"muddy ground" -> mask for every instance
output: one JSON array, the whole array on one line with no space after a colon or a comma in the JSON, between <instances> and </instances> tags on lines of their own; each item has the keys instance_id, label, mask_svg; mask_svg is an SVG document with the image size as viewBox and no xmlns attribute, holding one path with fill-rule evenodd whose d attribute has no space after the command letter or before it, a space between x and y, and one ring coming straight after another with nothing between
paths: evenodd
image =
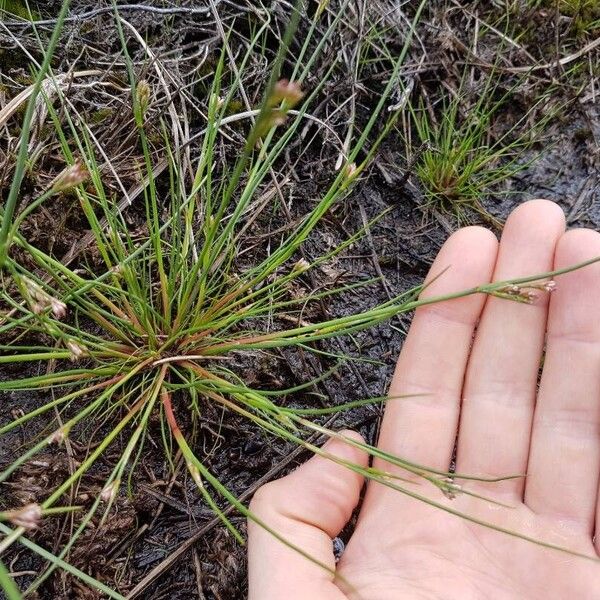
<instances>
[{"instance_id":1,"label":"muddy ground","mask_svg":"<svg viewBox=\"0 0 600 600\"><path fill-rule=\"evenodd\" d=\"M556 61L585 49L599 32L591 14L578 15L554 2L467 2L432 0L418 29L424 47L413 47L408 63L420 65L414 77L414 97L424 94L432 101L448 86L456 91L462 70L477 62L462 52L482 22L502 23L510 7L521 7L509 16L511 25L502 36L480 48L482 62L506 51L503 68L521 67L533 58L538 65L549 65L528 76L519 88L521 107L543 87L559 82L551 94L560 107L538 140L519 157L524 164L537 157L533 163L492 190L482 190L479 200L491 219L467 208L462 220L487 225L505 219L513 207L528 199L544 196L563 206L570 226L600 227L600 181L599 174L600 106L596 101L599 60L596 47L561 65ZM158 445L148 446L135 474L131 496L121 495L111 518L99 529L87 531L71 551L69 561L126 595L135 590L137 598L197 598L209 600L231 600L245 597L246 554L205 505L179 463L174 477ZM406 153L401 127L383 145L375 162L350 197L328 214L305 248L310 257L337 244L385 209L392 209L328 270L306 285L318 285L328 280L349 281L383 275L384 282L331 301L321 309L328 315L342 315L369 307L421 282L444 239L460 224L446 201L431 205ZM73 86L71 98L88 117L105 146L119 151L118 170L124 181L134 184L134 174L128 172L127 157L134 157L137 149L128 142L121 115L123 70L115 59L120 51L112 14L100 11L112 4L107 0L73 0L71 14L95 13L68 24L53 67L60 73L72 68L106 70L105 89ZM206 457L206 464L235 494L247 499L260 481L283 475L308 456L207 404L204 421L195 441L195 449ZM195 13L162 13L139 9L122 13L181 79L210 76L210 63L202 64L218 45L215 23L205 2L147 0L143 5L158 8L194 8ZM375 360L377 364L355 361L344 366L336 375L317 385L330 404L384 395L410 318L402 318L350 338L328 342L323 349ZM75 261L93 257L93 249L79 246L88 229L76 205L63 199L26 224L28 239L62 257L77 250ZM31 30L7 16L0 26L0 110L31 82L26 51L40 57ZM69 458L62 449L39 456L16 473L0 493L0 504L8 506L41 499L69 469ZM327 367L311 354L285 352L275 360L266 355L240 360L240 369L254 385L291 386L318 375ZM295 178L285 190L292 215L298 215L327 182L338 154L316 134L295 168ZM27 193L31 193L59 168L48 122L41 122L36 133L35 148L41 151L37 172L27 176ZM97 598L96 592L59 573L48 579L36 594L39 599ZM336 417L329 426L355 428L374 443L381 417L380 407L365 407ZM22 111L5 123L0 141L0 190L5 198ZM246 36L255 6L241 2L215 2L220 15L242 41ZM359 128L386 75L383 68L364 72L355 119ZM6 563L24 590L43 563L21 548L12 551ZM38 394L0 395L0 422L4 422L40 403ZM95 495L111 460L110 452L76 492L77 502L84 503ZM71 523L66 519L45 524L32 538L50 548L68 534ZM352 26L365 10L370 16L393 13L399 3L387 1L369 3L355 2L346 19ZM9 463L16 445L26 444L34 429L0 439L0 466ZM335 103L350 92L343 72L336 73L328 92ZM400 46L407 29L400 18L384 37L393 52ZM40 19L54 19L60 2L30 2ZM276 24L284 23L289 7L285 2L268 3ZM149 72L147 58L129 37L139 72ZM279 224L257 222L251 234L263 239ZM188 110L191 135L202 127L200 118L189 105L178 109ZM345 45L356 43L356 27L344 29ZM141 225L135 206L127 209L132 228ZM343 137L348 113L332 123ZM85 451L85 440L73 443L74 458ZM17 371L2 368L0 380L16 377ZM203 88L199 82L191 89L201 105ZM512 106L503 107L500 119L513 119ZM506 38L518 39L518 49L506 49ZM409 1L401 8L409 16L417 3ZM243 519L233 516L234 522L244 529ZM337 37L328 52L337 53ZM48 23L39 30L46 36L50 30Z\"/></svg>"}]
</instances>

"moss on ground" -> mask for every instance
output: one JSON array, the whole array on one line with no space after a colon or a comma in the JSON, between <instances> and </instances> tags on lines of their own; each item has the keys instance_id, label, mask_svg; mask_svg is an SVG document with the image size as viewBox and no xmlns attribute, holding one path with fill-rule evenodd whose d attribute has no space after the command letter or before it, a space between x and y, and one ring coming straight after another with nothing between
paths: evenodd
<instances>
[{"instance_id":1,"label":"moss on ground","mask_svg":"<svg viewBox=\"0 0 600 600\"><path fill-rule=\"evenodd\" d=\"M31 9L31 13L26 4L23 0L0 0L0 9L9 14L28 20L32 19L34 21L39 19L39 14L35 11Z\"/></svg>"}]
</instances>

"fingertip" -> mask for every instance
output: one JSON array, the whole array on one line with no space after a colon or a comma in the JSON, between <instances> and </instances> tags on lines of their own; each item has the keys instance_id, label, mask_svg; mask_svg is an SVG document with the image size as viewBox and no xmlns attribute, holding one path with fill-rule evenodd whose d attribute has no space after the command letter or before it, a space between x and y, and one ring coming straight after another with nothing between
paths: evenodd
<instances>
[{"instance_id":1,"label":"fingertip","mask_svg":"<svg viewBox=\"0 0 600 600\"><path fill-rule=\"evenodd\" d=\"M251 510L260 516L277 515L299 521L313 523L332 537L338 534L349 519L360 498L360 493L365 479L359 471L368 465L369 454L363 449L356 446L352 442L364 443L362 436L354 431L346 430L332 436L320 450L314 450L316 455L285 477L268 483L257 490L251 502Z\"/></svg>"},{"instance_id":2,"label":"fingertip","mask_svg":"<svg viewBox=\"0 0 600 600\"><path fill-rule=\"evenodd\" d=\"M440 262L454 258L459 258L468 265L473 263L476 269L479 264L488 264L495 259L498 246L498 239L492 231L486 228L479 226L468 226L460 229L450 236L443 246L436 260Z\"/></svg>"},{"instance_id":3,"label":"fingertip","mask_svg":"<svg viewBox=\"0 0 600 600\"><path fill-rule=\"evenodd\" d=\"M560 223L564 226L566 219L563 209L555 201L539 198L526 201L518 206L512 211L507 220L507 224L512 221L524 219L528 220L533 224L540 220L552 220Z\"/></svg>"},{"instance_id":4,"label":"fingertip","mask_svg":"<svg viewBox=\"0 0 600 600\"><path fill-rule=\"evenodd\" d=\"M529 241L533 244L541 243L550 236L559 236L564 232L566 221L565 213L558 204L549 200L537 199L525 202L512 211L507 220L503 234L514 235L515 230L520 237Z\"/></svg>"},{"instance_id":5,"label":"fingertip","mask_svg":"<svg viewBox=\"0 0 600 600\"><path fill-rule=\"evenodd\" d=\"M459 229L450 236L444 245L445 246L464 245L494 249L498 243L497 237L491 230L481 226L474 225L465 227Z\"/></svg>"},{"instance_id":6,"label":"fingertip","mask_svg":"<svg viewBox=\"0 0 600 600\"><path fill-rule=\"evenodd\" d=\"M571 271L556 277L557 289L551 300L555 311L561 311L563 316L560 322L564 324L569 320L568 315L579 312L568 308L576 303L578 308L587 307L583 314L587 316L581 318L593 319L597 309L597 292L599 288L600 261L581 268L577 268ZM575 229L568 231L562 235L557 245L554 264L555 269L563 269L575 266L579 264L600 256L600 233L589 229ZM585 328L585 322L581 322L578 327Z\"/></svg>"},{"instance_id":7,"label":"fingertip","mask_svg":"<svg viewBox=\"0 0 600 600\"><path fill-rule=\"evenodd\" d=\"M569 230L562 235L557 245L555 263L556 268L562 268L588 260L600 255L600 233L590 229L581 228Z\"/></svg>"},{"instance_id":8,"label":"fingertip","mask_svg":"<svg viewBox=\"0 0 600 600\"><path fill-rule=\"evenodd\" d=\"M345 437L357 442L364 443L365 441L362 435L358 432L354 430L350 429L344 429L339 432L339 434Z\"/></svg>"},{"instance_id":9,"label":"fingertip","mask_svg":"<svg viewBox=\"0 0 600 600\"><path fill-rule=\"evenodd\" d=\"M478 226L469 226L458 230L444 243L433 264L426 281L426 287L422 296L424 298L449 294L489 282L494 268L498 250L498 241L495 235L488 229Z\"/></svg>"}]
</instances>

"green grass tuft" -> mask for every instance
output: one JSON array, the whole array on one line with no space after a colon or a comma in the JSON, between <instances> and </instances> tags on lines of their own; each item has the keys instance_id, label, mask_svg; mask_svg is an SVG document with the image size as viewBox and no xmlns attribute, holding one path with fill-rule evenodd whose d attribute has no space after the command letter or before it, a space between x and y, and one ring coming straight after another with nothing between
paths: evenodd
<instances>
[{"instance_id":1,"label":"green grass tuft","mask_svg":"<svg viewBox=\"0 0 600 600\"><path fill-rule=\"evenodd\" d=\"M458 224L468 224L475 214L496 226L502 226L482 205L483 197L506 194L503 184L531 165L538 155L532 150L553 113L542 110L546 94L510 123L501 123L498 117L505 107L511 102L516 85L502 93L497 75L493 71L475 92L467 95L462 87L455 93L444 93L436 107L427 107L422 100L409 106L412 131L404 134L409 164L414 165L414 171L422 187L425 197L424 210L434 209L454 216ZM533 127L525 127L527 122L533 122Z\"/></svg>"}]
</instances>

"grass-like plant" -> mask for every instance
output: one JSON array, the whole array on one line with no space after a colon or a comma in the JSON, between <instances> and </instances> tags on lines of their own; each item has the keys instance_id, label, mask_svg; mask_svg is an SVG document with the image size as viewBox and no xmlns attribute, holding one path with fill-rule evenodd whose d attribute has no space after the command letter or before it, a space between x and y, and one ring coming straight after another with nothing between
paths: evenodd
<instances>
[{"instance_id":1,"label":"grass-like plant","mask_svg":"<svg viewBox=\"0 0 600 600\"><path fill-rule=\"evenodd\" d=\"M167 462L179 452L202 497L241 543L244 537L221 509L223 500L251 519L257 520L206 465L203 456L194 450L192 423L201 421L206 402L246 419L262 431L327 456L307 440L311 434L339 435L323 426L322 416L383 399L363 399L319 409L292 407L283 400L289 394L311 387L314 380L284 391L253 388L227 359L274 348L321 353L318 342L366 329L422 305L420 286L361 313L310 323L301 318L307 305L373 282L359 282L298 297L290 292L293 284L346 249L361 235L360 231L334 249L308 261L302 247L327 212L351 191L399 114L385 111L424 4L420 4L387 84L333 180L298 223L242 270L239 257L244 254L247 226L266 206L256 202L266 179L308 115L309 107L325 82L312 89L303 90L309 72L340 17L333 19L324 39L316 40L315 16L289 82L280 78L281 68L299 13L294 12L278 53L260 107L239 117L255 119L233 164L221 167L216 154L228 108L240 87L240 74L254 49L252 41L235 74L228 67L227 42L215 67L199 158L192 178L186 177L179 148L173 146L166 119L160 123L168 159L167 182L156 180L147 122L153 91L147 82L137 78L127 52L121 17L115 17L129 69L133 118L143 157L140 178L144 183L145 234L135 238L103 182L96 141L83 120L73 118L73 107L56 86L62 113L46 102L67 167L42 194L18 211L18 202L27 160L27 143L35 106L69 3L65 3L41 67L24 120L13 183L1 213L0 258L4 311L0 319L0 365L35 367L42 373L0 382L0 392L43 392L49 399L22 415L0 425L0 437L39 421L44 429L0 471L0 486L44 448L96 430L95 442L75 469L38 503L0 513L0 556L17 540L49 562L49 566L27 589L33 593L57 566L115 599L123 596L68 563L68 553L95 514L106 518L119 492L129 484L152 428L160 428ZM27 241L20 225L47 201L65 192L75 196L93 233L97 262L74 269ZM105 454L119 444L119 454L92 505L78 510L77 529L56 555L29 540L25 534L45 516L78 509L68 505L69 493ZM456 493L455 479L469 476L439 472L361 444L370 454L418 475L441 491ZM450 297L485 293L527 302L540 275L513 282L500 282L466 290ZM404 481L385 472L346 463L347 467L402 493ZM8 598L18 598L18 592L0 562L0 584ZM432 502L412 489L411 495ZM277 531L270 532L287 544Z\"/></svg>"},{"instance_id":2,"label":"grass-like plant","mask_svg":"<svg viewBox=\"0 0 600 600\"><path fill-rule=\"evenodd\" d=\"M486 195L503 195L502 185L534 162L538 155L532 150L552 115L552 111L544 113L544 104L548 97L547 93L522 114L515 117L510 124L497 123L500 111L507 106L515 95L520 82L510 85L508 90L502 91L500 75L493 71L486 75L482 84L470 94L465 93L465 78L470 69L465 68L462 84L456 93L445 92L433 107L426 106L422 99L409 106L413 131L405 134L407 152L409 160L424 191L425 209L433 207L443 212L452 214L459 223L467 223L473 212L496 226L501 224L484 207L481 201ZM534 123L534 127L527 127L527 123Z\"/></svg>"}]
</instances>

